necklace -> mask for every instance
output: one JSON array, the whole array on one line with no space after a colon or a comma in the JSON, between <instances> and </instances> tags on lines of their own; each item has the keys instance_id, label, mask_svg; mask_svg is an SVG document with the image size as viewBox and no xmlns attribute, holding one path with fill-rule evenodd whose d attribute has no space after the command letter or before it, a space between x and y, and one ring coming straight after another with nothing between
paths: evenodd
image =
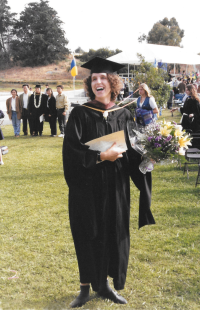
<instances>
[{"instance_id":1,"label":"necklace","mask_svg":"<svg viewBox=\"0 0 200 310\"><path fill-rule=\"evenodd\" d=\"M36 93L34 93L34 104L35 108L39 108L41 104L41 102L42 94L40 93L38 105L36 103Z\"/></svg>"}]
</instances>

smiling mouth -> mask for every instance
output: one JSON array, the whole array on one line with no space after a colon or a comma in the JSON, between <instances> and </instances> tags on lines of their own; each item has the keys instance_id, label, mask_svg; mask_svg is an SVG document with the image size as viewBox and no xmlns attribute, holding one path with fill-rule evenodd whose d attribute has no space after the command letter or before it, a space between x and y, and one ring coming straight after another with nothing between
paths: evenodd
<instances>
[{"instance_id":1,"label":"smiling mouth","mask_svg":"<svg viewBox=\"0 0 200 310\"><path fill-rule=\"evenodd\" d=\"M95 90L100 91L104 90L104 88L103 87L99 87Z\"/></svg>"}]
</instances>

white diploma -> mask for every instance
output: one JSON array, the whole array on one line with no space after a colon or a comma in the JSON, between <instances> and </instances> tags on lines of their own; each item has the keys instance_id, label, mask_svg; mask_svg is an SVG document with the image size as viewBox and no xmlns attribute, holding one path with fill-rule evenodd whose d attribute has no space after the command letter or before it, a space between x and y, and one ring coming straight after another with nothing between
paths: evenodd
<instances>
[{"instance_id":1,"label":"white diploma","mask_svg":"<svg viewBox=\"0 0 200 310\"><path fill-rule=\"evenodd\" d=\"M89 146L89 149L97 151L104 152L108 149L114 144L112 143L116 143L115 147L113 148L117 151L121 152L125 152L127 149L126 141L125 140L124 132L123 130L121 131L115 132L111 134L107 135L101 137L90 141L84 144Z\"/></svg>"},{"instance_id":2,"label":"white diploma","mask_svg":"<svg viewBox=\"0 0 200 310\"><path fill-rule=\"evenodd\" d=\"M0 149L0 165L3 165L4 164L3 161L2 157L1 148Z\"/></svg>"},{"instance_id":3,"label":"white diploma","mask_svg":"<svg viewBox=\"0 0 200 310\"><path fill-rule=\"evenodd\" d=\"M44 118L44 116L42 114L39 118L40 122L43 122Z\"/></svg>"}]
</instances>

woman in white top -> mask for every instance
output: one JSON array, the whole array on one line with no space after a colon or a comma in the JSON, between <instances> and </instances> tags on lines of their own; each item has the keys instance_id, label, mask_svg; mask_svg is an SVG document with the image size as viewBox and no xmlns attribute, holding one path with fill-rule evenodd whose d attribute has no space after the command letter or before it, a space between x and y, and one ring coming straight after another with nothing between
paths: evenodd
<instances>
[{"instance_id":1,"label":"woman in white top","mask_svg":"<svg viewBox=\"0 0 200 310\"><path fill-rule=\"evenodd\" d=\"M155 119L158 112L158 108L154 97L150 95L150 90L148 86L144 83L141 83L139 87L139 93L140 95L137 101L137 108L148 110L151 110L153 112L154 116Z\"/></svg>"}]
</instances>

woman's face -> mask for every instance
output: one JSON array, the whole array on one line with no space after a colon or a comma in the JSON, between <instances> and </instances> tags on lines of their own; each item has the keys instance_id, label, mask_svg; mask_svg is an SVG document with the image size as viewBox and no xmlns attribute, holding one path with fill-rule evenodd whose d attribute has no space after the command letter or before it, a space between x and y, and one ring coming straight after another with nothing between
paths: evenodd
<instances>
[{"instance_id":1,"label":"woman's face","mask_svg":"<svg viewBox=\"0 0 200 310\"><path fill-rule=\"evenodd\" d=\"M145 91L142 87L139 87L139 94L142 96L146 96L146 92Z\"/></svg>"},{"instance_id":2,"label":"woman's face","mask_svg":"<svg viewBox=\"0 0 200 310\"><path fill-rule=\"evenodd\" d=\"M91 77L91 84L92 90L95 96L95 99L101 102L110 102L111 98L111 88L110 83L107 76L107 73L93 73Z\"/></svg>"},{"instance_id":3,"label":"woman's face","mask_svg":"<svg viewBox=\"0 0 200 310\"><path fill-rule=\"evenodd\" d=\"M47 95L50 97L51 97L51 93L52 93L50 89L47 91Z\"/></svg>"},{"instance_id":4,"label":"woman's face","mask_svg":"<svg viewBox=\"0 0 200 310\"><path fill-rule=\"evenodd\" d=\"M13 98L15 98L17 94L16 91L13 90L11 93Z\"/></svg>"},{"instance_id":5,"label":"woman's face","mask_svg":"<svg viewBox=\"0 0 200 310\"><path fill-rule=\"evenodd\" d=\"M187 89L189 88L186 88L186 89L186 93L189 97L191 95L191 91Z\"/></svg>"}]
</instances>

